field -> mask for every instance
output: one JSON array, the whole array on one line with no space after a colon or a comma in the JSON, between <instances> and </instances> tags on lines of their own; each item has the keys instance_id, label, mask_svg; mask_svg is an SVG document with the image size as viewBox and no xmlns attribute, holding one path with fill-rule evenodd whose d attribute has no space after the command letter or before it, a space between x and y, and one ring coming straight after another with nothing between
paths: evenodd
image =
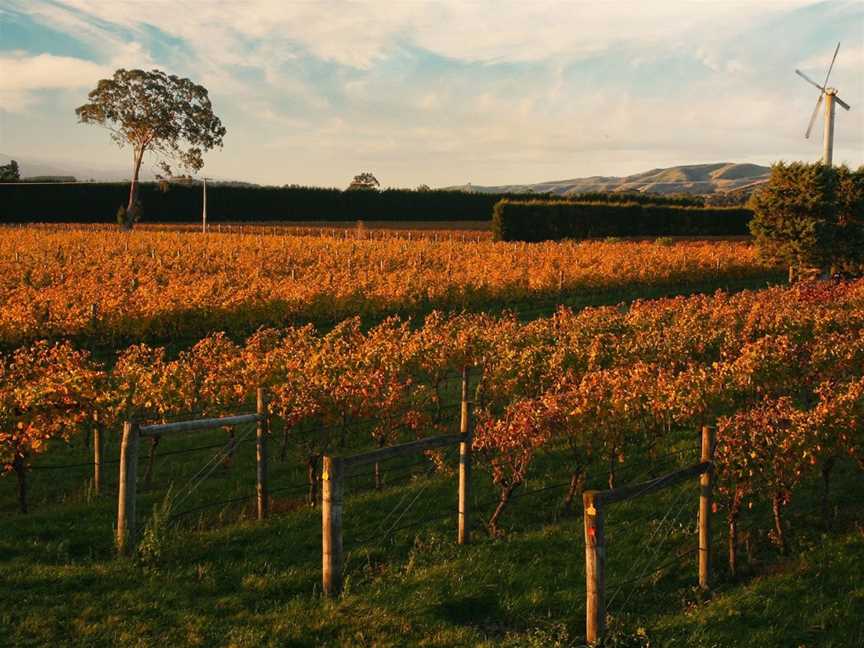
<instances>
[{"instance_id":1,"label":"field","mask_svg":"<svg viewBox=\"0 0 864 648\"><path fill-rule=\"evenodd\" d=\"M114 559L111 537L115 501L109 497L87 501L85 493L39 507L3 527L0 548L4 553L1 624L9 630L0 644L19 646L65 645L314 646L397 646L414 644L432 646L579 646L584 629L584 567L581 511L561 517L561 488L512 502L505 536L491 539L479 523L472 546L456 547L453 517L408 528L384 539L348 547L345 595L330 603L320 596L320 513L305 506L299 497L274 494L276 514L265 524L247 520L235 503L216 510L182 531L166 535L155 551L136 560ZM860 557L864 551L860 476L849 463L839 467L834 488L859 494L857 503L839 503L832 533L825 535L819 520L818 483L808 483L788 513L796 532L788 557L779 556L763 535L771 513L761 510L751 516L761 543L739 577L731 578L719 551L716 593L705 601L695 588L695 562L691 555L645 580L623 606L632 588L623 589L609 610L622 637L645 627L652 646L854 646L864 637L864 590ZM389 485L382 493L347 494L346 542L379 529L383 514L426 487L404 524L449 511L455 494L452 478L434 477ZM611 522L609 578L619 582L640 559L653 526L680 493L676 491L619 509ZM537 464L530 491L560 482L561 456ZM190 474L202 465L179 455L157 472L160 493L174 474ZM486 514L494 497L487 482L477 479L477 495ZM220 475L209 496L232 494ZM61 492L57 484L47 487L44 474L37 476L45 491ZM617 645L648 645L632 639ZM695 496L695 486L681 487ZM298 472L281 479L303 478ZM255 487L251 476L244 491Z\"/></svg>"},{"instance_id":2,"label":"field","mask_svg":"<svg viewBox=\"0 0 864 648\"><path fill-rule=\"evenodd\" d=\"M136 232L132 237L106 230L0 229L0 344L8 348L34 339L69 337L116 347L137 342L193 342L211 331L221 330L240 337L260 327L309 322L326 327L356 314L371 322L393 314L421 316L435 310L489 310L514 309L529 317L552 312L558 304L593 305L664 295L759 286L781 279L784 273L759 261L748 242L598 242L525 245L459 239L461 232L449 232L447 238L410 240L398 236L369 240L363 231L345 231L345 236L280 236L269 234L270 227L259 227L242 234L207 235L173 232Z\"/></svg>"},{"instance_id":3,"label":"field","mask_svg":"<svg viewBox=\"0 0 864 648\"><path fill-rule=\"evenodd\" d=\"M864 642L864 479L864 437L864 281L770 287L782 274L761 262L748 242L614 241L528 245L457 239L459 234L414 238L256 231L206 235L168 231L106 232L31 228L3 230L0 341L8 350L0 367L0 452L8 473L0 479L1 645L135 645L584 646L586 591L581 490L634 485L699 462L701 426L716 426L714 580L710 592L696 587L695 533L700 491L696 479L614 506L606 521L609 646L853 646ZM321 594L321 460L458 430L463 371L473 419L472 543L455 544L456 455L452 447L351 472L346 482L344 591L332 600ZM143 442L139 468L140 545L126 558L114 552L120 429L124 420L158 422L252 411L257 387L264 388L270 406L270 516L256 521L254 425ZM94 432L101 433L105 473L98 493L92 480Z\"/></svg>"}]
</instances>

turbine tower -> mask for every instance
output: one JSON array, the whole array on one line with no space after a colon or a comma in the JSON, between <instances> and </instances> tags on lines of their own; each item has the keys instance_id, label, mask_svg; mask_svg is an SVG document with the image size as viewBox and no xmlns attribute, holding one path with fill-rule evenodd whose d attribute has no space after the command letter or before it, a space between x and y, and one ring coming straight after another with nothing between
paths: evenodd
<instances>
[{"instance_id":1,"label":"turbine tower","mask_svg":"<svg viewBox=\"0 0 864 648\"><path fill-rule=\"evenodd\" d=\"M794 72L821 91L804 137L809 138L812 129L824 98L825 106L824 143L823 163L828 166L832 166L833 152L834 120L835 112L834 103L838 104L848 111L850 106L837 96L837 89L826 86L839 50L840 45L839 41L824 81L821 86L797 69Z\"/></svg>"}]
</instances>

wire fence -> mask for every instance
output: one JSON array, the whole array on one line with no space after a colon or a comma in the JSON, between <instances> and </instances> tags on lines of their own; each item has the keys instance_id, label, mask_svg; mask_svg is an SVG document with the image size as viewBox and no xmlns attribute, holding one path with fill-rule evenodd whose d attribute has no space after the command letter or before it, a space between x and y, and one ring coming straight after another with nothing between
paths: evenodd
<instances>
[{"instance_id":1,"label":"wire fence","mask_svg":"<svg viewBox=\"0 0 864 648\"><path fill-rule=\"evenodd\" d=\"M439 498L429 491L436 483L435 476L442 477L439 471L442 467L455 462L455 446L442 450L424 452L424 459L411 461L404 466L410 469L399 471L397 480L390 480L390 484L411 480L413 488L405 487L394 505L384 510L363 511L366 518L371 514L376 518L370 522L366 521L359 529L349 525L349 533L343 547L350 552L393 537L399 532L408 529L426 526L447 518L455 518L457 513L453 508L441 512ZM350 506L351 497L364 493L369 489L356 487L346 494L346 508L345 519L349 520L353 519ZM439 479L437 483L451 485L452 479ZM413 469L426 463L425 469L417 470Z\"/></svg>"}]
</instances>

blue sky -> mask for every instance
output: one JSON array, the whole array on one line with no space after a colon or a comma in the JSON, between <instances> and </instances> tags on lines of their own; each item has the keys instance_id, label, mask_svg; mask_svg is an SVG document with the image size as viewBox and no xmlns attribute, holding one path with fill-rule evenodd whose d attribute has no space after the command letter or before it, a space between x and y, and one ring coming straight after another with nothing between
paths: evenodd
<instances>
[{"instance_id":1,"label":"blue sky","mask_svg":"<svg viewBox=\"0 0 864 648\"><path fill-rule=\"evenodd\" d=\"M74 111L97 81L120 67L161 68L204 84L228 131L223 150L207 154L204 175L269 183L345 186L358 171L372 170L385 186L522 183L594 175L623 175L662 166L721 161L768 163L780 159L816 160L821 153L821 129L808 141L802 137L818 94L793 73L797 66L821 82L837 41L843 41L831 82L854 110L837 112L835 161L864 165L864 3L749 0L574 2L212 2L0 0L0 153L39 160L71 160L96 168L127 168L130 154L117 148L102 129L77 124Z\"/></svg>"}]
</instances>

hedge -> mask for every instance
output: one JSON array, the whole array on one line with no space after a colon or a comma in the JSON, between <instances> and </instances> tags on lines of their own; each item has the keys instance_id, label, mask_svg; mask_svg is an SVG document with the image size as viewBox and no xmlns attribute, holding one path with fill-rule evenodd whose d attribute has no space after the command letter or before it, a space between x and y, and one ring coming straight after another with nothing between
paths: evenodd
<instances>
[{"instance_id":1,"label":"hedge","mask_svg":"<svg viewBox=\"0 0 864 648\"><path fill-rule=\"evenodd\" d=\"M534 241L624 236L747 235L749 222L753 215L750 210L741 208L708 208L650 204L538 200L532 201L501 199L493 209L493 233L495 240L510 241Z\"/></svg>"},{"instance_id":2,"label":"hedge","mask_svg":"<svg viewBox=\"0 0 864 648\"><path fill-rule=\"evenodd\" d=\"M208 184L208 218L211 222L228 221L313 221L321 220L487 221L496 202L511 195L438 190L430 191L391 189L380 191L343 191L336 189L308 187L262 187L215 184ZM128 201L129 183L23 184L0 184L0 222L114 222L118 207ZM202 193L200 185L171 185L163 192L157 183L141 183L140 193L143 209L143 222L196 222L201 219ZM698 197L654 197L654 201L678 204L682 201L699 201ZM591 194L610 200L631 200L635 197L620 194ZM542 195L548 201L565 200L549 195Z\"/></svg>"}]
</instances>

